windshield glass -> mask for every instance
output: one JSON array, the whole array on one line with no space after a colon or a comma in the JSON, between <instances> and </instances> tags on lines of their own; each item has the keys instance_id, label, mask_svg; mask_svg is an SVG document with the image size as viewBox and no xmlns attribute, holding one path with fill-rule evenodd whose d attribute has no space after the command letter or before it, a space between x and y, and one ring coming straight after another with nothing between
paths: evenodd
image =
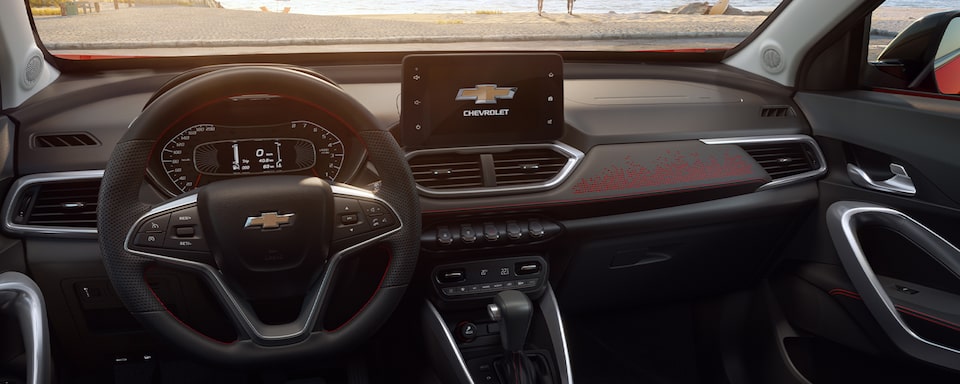
<instances>
[{"instance_id":1,"label":"windshield glass","mask_svg":"<svg viewBox=\"0 0 960 384\"><path fill-rule=\"evenodd\" d=\"M708 3L677 0L447 0L436 1L404 0L385 1L379 0L116 0L103 2L63 0L29 0L38 33L45 47L55 55L71 58L315 52L341 52L523 50L576 51L696 51L732 48L749 36L779 4L779 0L720 0ZM901 0L887 2L886 6L936 8L954 0Z\"/></svg>"},{"instance_id":2,"label":"windshield glass","mask_svg":"<svg viewBox=\"0 0 960 384\"><path fill-rule=\"evenodd\" d=\"M570 51L726 49L735 46L757 28L779 4L779 0L697 2L670 0L444 0L437 1L403 0L388 1L376 0L125 0L109 1L29 0L42 44L55 55L164 56L226 54L360 51L373 52L392 51L537 50Z\"/></svg>"}]
</instances>

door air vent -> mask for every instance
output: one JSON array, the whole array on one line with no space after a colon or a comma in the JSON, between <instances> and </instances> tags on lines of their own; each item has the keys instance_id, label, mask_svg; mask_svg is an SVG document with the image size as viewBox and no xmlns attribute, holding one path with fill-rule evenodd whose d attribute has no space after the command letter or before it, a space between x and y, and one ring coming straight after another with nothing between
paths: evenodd
<instances>
[{"instance_id":1,"label":"door air vent","mask_svg":"<svg viewBox=\"0 0 960 384\"><path fill-rule=\"evenodd\" d=\"M809 144L802 142L782 142L778 143L739 144L774 180L776 180L817 170L820 166L818 158Z\"/></svg>"},{"instance_id":2,"label":"door air vent","mask_svg":"<svg viewBox=\"0 0 960 384\"><path fill-rule=\"evenodd\" d=\"M38 148L65 147L88 146L95 146L100 144L93 136L85 132L81 132L79 133L72 133L48 135L37 135L33 137L33 147Z\"/></svg>"},{"instance_id":3,"label":"door air vent","mask_svg":"<svg viewBox=\"0 0 960 384\"><path fill-rule=\"evenodd\" d=\"M11 221L15 224L34 226L65 227L76 228L97 228L97 217L96 213L100 182L99 178L90 180L55 182L35 184L23 190L11 216Z\"/></svg>"},{"instance_id":4,"label":"door air vent","mask_svg":"<svg viewBox=\"0 0 960 384\"><path fill-rule=\"evenodd\" d=\"M475 188L483 186L483 177L481 163L479 154L442 153L417 155L408 160L415 180L419 186L434 189L452 189Z\"/></svg>"},{"instance_id":5,"label":"door air vent","mask_svg":"<svg viewBox=\"0 0 960 384\"><path fill-rule=\"evenodd\" d=\"M791 117L796 116L796 114L792 107L783 105L772 105L770 106L765 106L761 107L761 117Z\"/></svg>"},{"instance_id":6,"label":"door air vent","mask_svg":"<svg viewBox=\"0 0 960 384\"><path fill-rule=\"evenodd\" d=\"M551 179L559 174L568 161L567 157L547 148L534 148L530 149L520 149L502 153L493 153L493 158L496 180L496 186L508 186L541 183Z\"/></svg>"}]
</instances>

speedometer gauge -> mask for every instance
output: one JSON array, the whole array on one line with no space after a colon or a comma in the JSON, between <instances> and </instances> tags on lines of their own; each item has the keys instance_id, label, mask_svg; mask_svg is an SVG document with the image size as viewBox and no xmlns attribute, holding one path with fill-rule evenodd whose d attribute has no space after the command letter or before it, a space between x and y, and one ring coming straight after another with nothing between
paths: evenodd
<instances>
[{"instance_id":1,"label":"speedometer gauge","mask_svg":"<svg viewBox=\"0 0 960 384\"><path fill-rule=\"evenodd\" d=\"M343 165L345 150L342 140L329 130L311 121L299 120L276 125L232 126L209 124L198 124L190 126L168 140L162 148L160 158L163 170L176 188L185 192L211 181L226 177L280 173L296 173L307 174L334 181Z\"/></svg>"}]
</instances>

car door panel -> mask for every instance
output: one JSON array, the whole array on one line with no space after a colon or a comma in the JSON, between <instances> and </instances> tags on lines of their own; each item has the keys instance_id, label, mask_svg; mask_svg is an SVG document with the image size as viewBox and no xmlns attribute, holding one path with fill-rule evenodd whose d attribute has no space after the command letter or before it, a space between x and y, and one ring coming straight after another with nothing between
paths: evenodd
<instances>
[{"instance_id":1,"label":"car door panel","mask_svg":"<svg viewBox=\"0 0 960 384\"><path fill-rule=\"evenodd\" d=\"M797 305L786 310L792 324L812 334L813 339L825 339L865 353L880 362L883 357L906 361L907 356L953 370L960 370L960 311L960 253L955 246L960 238L960 177L960 158L955 147L960 141L960 102L941 98L929 98L872 91L848 91L833 93L798 93L795 98L825 153L831 171L820 183L820 202L816 223L815 245L805 249L809 254L795 254L781 269L784 273L775 280L780 300L796 300ZM913 195L872 183L878 181L908 182L917 189ZM915 373L920 377L942 374L941 370L924 368Z\"/></svg>"}]
</instances>

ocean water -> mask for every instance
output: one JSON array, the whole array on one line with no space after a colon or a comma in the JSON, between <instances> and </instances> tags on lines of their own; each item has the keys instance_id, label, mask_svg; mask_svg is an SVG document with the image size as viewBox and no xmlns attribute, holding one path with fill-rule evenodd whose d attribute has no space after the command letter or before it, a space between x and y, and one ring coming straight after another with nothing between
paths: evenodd
<instances>
[{"instance_id":1,"label":"ocean water","mask_svg":"<svg viewBox=\"0 0 960 384\"><path fill-rule=\"evenodd\" d=\"M274 11L289 7L293 13L326 15L378 14L445 13L473 13L478 11L523 12L536 12L537 0L437 0L433 1L415 0L219 0L223 7L231 9L257 10L262 6ZM577 0L573 11L583 13L630 13L660 11L667 11L697 0ZM928 8L957 8L960 3L956 0L888 0L884 6ZM772 10L779 4L780 0L731 0L729 5L745 10ZM566 0L544 0L544 11L548 13L566 13ZM713 4L716 0L709 0Z\"/></svg>"}]
</instances>

